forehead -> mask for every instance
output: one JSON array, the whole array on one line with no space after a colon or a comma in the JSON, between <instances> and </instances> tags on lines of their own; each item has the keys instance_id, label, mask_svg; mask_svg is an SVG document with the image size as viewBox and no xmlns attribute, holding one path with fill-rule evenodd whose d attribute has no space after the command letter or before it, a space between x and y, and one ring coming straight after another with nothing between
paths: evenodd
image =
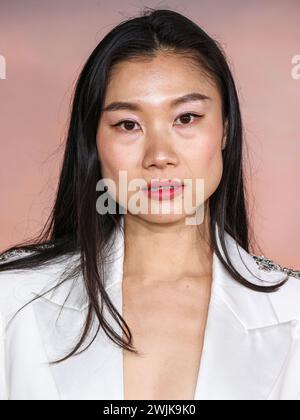
<instances>
[{"instance_id":1,"label":"forehead","mask_svg":"<svg viewBox=\"0 0 300 420\"><path fill-rule=\"evenodd\" d=\"M111 100L135 100L156 102L160 102L162 98L167 97L179 96L183 92L189 92L198 91L210 97L217 97L219 96L216 84L203 70L198 64L189 57L172 53L160 53L156 57L144 59L138 58L120 62L113 67L110 73L106 90L106 103Z\"/></svg>"}]
</instances>

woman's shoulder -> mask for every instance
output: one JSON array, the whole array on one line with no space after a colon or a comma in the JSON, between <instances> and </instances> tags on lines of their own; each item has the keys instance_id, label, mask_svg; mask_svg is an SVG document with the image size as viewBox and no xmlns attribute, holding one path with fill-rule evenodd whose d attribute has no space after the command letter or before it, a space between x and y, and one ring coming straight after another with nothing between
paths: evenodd
<instances>
[{"instance_id":1,"label":"woman's shoulder","mask_svg":"<svg viewBox=\"0 0 300 420\"><path fill-rule=\"evenodd\" d=\"M52 288L57 285L66 269L72 257L65 257L62 259L50 261L47 264L29 268L14 268L1 271L1 262L10 262L15 261L29 253L20 251L11 253L1 260L1 255L0 258L0 314L4 319L9 318L12 314L29 301L38 295Z\"/></svg>"},{"instance_id":2,"label":"woman's shoulder","mask_svg":"<svg viewBox=\"0 0 300 420\"><path fill-rule=\"evenodd\" d=\"M251 256L255 261L257 269L257 273L264 273L264 281L269 277L267 281L275 283L274 278L277 278L278 275L282 275L282 279L286 282L274 292L269 294L273 304L278 310L280 321L284 322L290 320L291 318L300 319L300 271L292 267L287 267L279 264L263 255L257 255L251 254Z\"/></svg>"},{"instance_id":3,"label":"woman's shoulder","mask_svg":"<svg viewBox=\"0 0 300 420\"><path fill-rule=\"evenodd\" d=\"M296 268L290 267L285 267L270 259L262 255L253 254L242 247L228 234L225 238L229 256L235 268L243 278L248 282L247 286L235 280L232 275L226 271L216 258L215 274L218 285L218 292L222 294L223 298L240 317L249 328L272 325L273 326L292 321L300 322L300 273ZM270 289L264 290L265 286ZM223 257L225 253L221 252Z\"/></svg>"}]
</instances>

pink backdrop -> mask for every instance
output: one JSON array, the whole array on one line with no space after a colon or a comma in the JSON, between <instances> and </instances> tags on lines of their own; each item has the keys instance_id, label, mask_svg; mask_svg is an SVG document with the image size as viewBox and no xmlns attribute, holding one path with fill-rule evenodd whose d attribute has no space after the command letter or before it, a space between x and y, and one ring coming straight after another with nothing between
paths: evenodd
<instances>
[{"instance_id":1,"label":"pink backdrop","mask_svg":"<svg viewBox=\"0 0 300 420\"><path fill-rule=\"evenodd\" d=\"M299 110L300 104L300 73L292 62L293 57L300 55L300 1L253 0L250 4L239 0L218 0L153 2L74 0L53 0L49 2L1 0L0 27L0 55L4 57L6 64L5 79L0 80L0 128L1 132L0 179L1 198L0 217L0 250L36 234L47 217L53 201L62 153L64 136L66 131L70 97L74 82L85 60L101 38L121 20L137 14L143 6L171 8L188 16L221 42L227 53L240 95L249 159L247 166L247 177L250 190L249 203L252 214L254 231L264 254L282 264L300 269L300 201L299 190L300 168L299 162L300 144Z\"/></svg>"}]
</instances>

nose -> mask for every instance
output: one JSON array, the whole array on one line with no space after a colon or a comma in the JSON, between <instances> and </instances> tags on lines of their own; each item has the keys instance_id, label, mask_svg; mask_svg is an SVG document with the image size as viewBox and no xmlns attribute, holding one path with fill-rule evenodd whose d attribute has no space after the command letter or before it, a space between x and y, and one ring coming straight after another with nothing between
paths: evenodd
<instances>
[{"instance_id":1,"label":"nose","mask_svg":"<svg viewBox=\"0 0 300 420\"><path fill-rule=\"evenodd\" d=\"M173 166L177 166L179 162L179 158L174 146L172 140L168 135L164 134L160 134L156 133L149 136L147 140L143 160L143 166L145 169L156 168L162 170L169 165Z\"/></svg>"}]
</instances>

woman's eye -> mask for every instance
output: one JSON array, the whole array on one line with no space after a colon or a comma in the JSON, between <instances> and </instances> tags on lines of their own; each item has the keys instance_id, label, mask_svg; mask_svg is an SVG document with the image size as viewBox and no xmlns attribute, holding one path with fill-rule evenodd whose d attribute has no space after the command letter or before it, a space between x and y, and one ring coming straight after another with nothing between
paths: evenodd
<instances>
[{"instance_id":1,"label":"woman's eye","mask_svg":"<svg viewBox=\"0 0 300 420\"><path fill-rule=\"evenodd\" d=\"M176 119L180 119L183 124L184 125L188 125L190 122L190 118L193 117L196 119L199 119L201 116L194 113L186 113L181 115Z\"/></svg>"},{"instance_id":2,"label":"woman's eye","mask_svg":"<svg viewBox=\"0 0 300 420\"><path fill-rule=\"evenodd\" d=\"M114 127L123 127L127 132L134 131L134 128L137 123L135 121L129 120L122 120L117 123L112 125ZM188 125L190 122L191 117L198 119L202 117L201 115L198 115L194 113L187 113L180 115L176 120L180 119L183 124L180 125Z\"/></svg>"},{"instance_id":3,"label":"woman's eye","mask_svg":"<svg viewBox=\"0 0 300 420\"><path fill-rule=\"evenodd\" d=\"M124 130L127 131L135 131L131 128L134 128L135 124L137 124L136 122L129 120L123 120L113 125L113 127L118 127L123 125L124 123L124 127L128 127Z\"/></svg>"}]
</instances>

